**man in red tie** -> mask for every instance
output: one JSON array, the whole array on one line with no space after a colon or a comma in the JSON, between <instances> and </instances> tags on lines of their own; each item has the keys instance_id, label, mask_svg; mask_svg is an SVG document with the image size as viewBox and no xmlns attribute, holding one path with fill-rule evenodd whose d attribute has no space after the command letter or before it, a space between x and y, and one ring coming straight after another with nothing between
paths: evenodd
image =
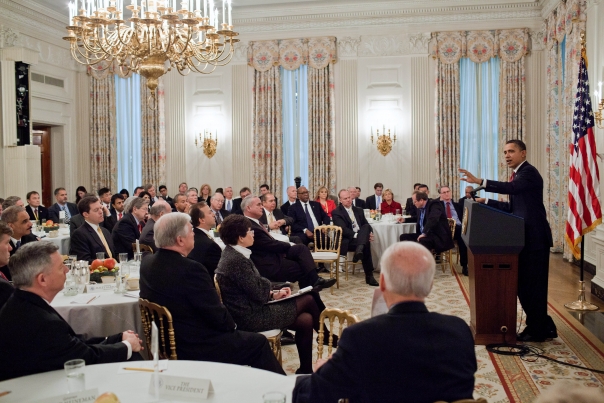
<instances>
[{"instance_id":1,"label":"man in red tie","mask_svg":"<svg viewBox=\"0 0 604 403\"><path fill-rule=\"evenodd\" d=\"M124 202L125 200L123 194L114 194L111 198L111 207L109 211L112 215L105 217L104 227L112 232L117 222L121 220L125 214L124 207Z\"/></svg>"},{"instance_id":2,"label":"man in red tie","mask_svg":"<svg viewBox=\"0 0 604 403\"><path fill-rule=\"evenodd\" d=\"M458 245L460 261L463 275L468 276L467 257L467 248L461 236L461 219L463 216L463 207L459 204L452 201L452 192L449 186L444 185L439 188L440 199L444 206L447 218L453 218L456 222L454 238Z\"/></svg>"},{"instance_id":3,"label":"man in red tie","mask_svg":"<svg viewBox=\"0 0 604 403\"><path fill-rule=\"evenodd\" d=\"M41 222L41 220L49 218L48 211L44 206L41 206L40 195L37 191L29 191L26 196L28 205L25 207L30 219Z\"/></svg>"},{"instance_id":4,"label":"man in red tie","mask_svg":"<svg viewBox=\"0 0 604 403\"><path fill-rule=\"evenodd\" d=\"M134 243L139 239L148 213L148 201L143 198L135 198L130 204L130 211L125 214L122 219L118 221L113 230L112 235L113 242L116 249L116 253L128 253L129 259L132 259L134 255L132 245Z\"/></svg>"}]
</instances>

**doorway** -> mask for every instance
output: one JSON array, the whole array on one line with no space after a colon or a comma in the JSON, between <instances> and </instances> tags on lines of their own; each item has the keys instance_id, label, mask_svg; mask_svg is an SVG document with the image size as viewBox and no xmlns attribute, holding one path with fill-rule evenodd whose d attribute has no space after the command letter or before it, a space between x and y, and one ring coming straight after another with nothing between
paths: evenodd
<instances>
[{"instance_id":1,"label":"doorway","mask_svg":"<svg viewBox=\"0 0 604 403\"><path fill-rule=\"evenodd\" d=\"M34 126L32 132L32 144L40 146L41 156L41 180L42 186L41 193L42 191L41 199L44 206L49 207L52 205L53 195L52 191L51 150L50 134L51 130L50 126Z\"/></svg>"}]
</instances>

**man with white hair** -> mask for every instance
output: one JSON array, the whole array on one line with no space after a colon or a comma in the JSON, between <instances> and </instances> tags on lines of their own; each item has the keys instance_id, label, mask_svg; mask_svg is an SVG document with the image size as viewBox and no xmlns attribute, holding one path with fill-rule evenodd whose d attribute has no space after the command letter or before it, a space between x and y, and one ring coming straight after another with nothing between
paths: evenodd
<instances>
[{"instance_id":1,"label":"man with white hair","mask_svg":"<svg viewBox=\"0 0 604 403\"><path fill-rule=\"evenodd\" d=\"M214 214L216 222L216 225L220 225L222 222L230 213L224 209L224 196L220 193L217 192L211 197L210 202L210 208Z\"/></svg>"},{"instance_id":2,"label":"man with white hair","mask_svg":"<svg viewBox=\"0 0 604 403\"><path fill-rule=\"evenodd\" d=\"M154 242L154 226L156 222L160 218L165 214L169 214L172 210L168 202L162 199L158 199L149 210L149 216L150 216L142 230L139 240L140 243L150 246L154 250L158 249L157 248Z\"/></svg>"},{"instance_id":3,"label":"man with white hair","mask_svg":"<svg viewBox=\"0 0 604 403\"><path fill-rule=\"evenodd\" d=\"M365 201L360 198L360 193L357 188L358 187L348 187L348 192L349 192L352 199L352 205L363 209L365 208Z\"/></svg>"},{"instance_id":4,"label":"man with white hair","mask_svg":"<svg viewBox=\"0 0 604 403\"><path fill-rule=\"evenodd\" d=\"M344 330L339 340L337 349L330 359L317 361L314 374L297 378L293 396L293 403L310 402L335 402L343 398L353 401L370 402L419 402L454 401L462 399L471 399L474 387L474 375L477 369L473 338L469 326L458 317L429 312L424 302L431 290L435 271L435 262L429 250L417 243L403 242L391 245L383 254L381 260L380 289L390 312L358 323ZM361 382L358 378L358 374L363 374Z\"/></svg>"},{"instance_id":5,"label":"man with white hair","mask_svg":"<svg viewBox=\"0 0 604 403\"><path fill-rule=\"evenodd\" d=\"M295 186L289 186L287 189L287 194L288 198L282 206L281 204L281 211L286 215L288 215L289 207L293 204L297 202L297 190Z\"/></svg>"},{"instance_id":6,"label":"man with white hair","mask_svg":"<svg viewBox=\"0 0 604 403\"><path fill-rule=\"evenodd\" d=\"M155 224L154 229L155 243L159 249L154 253L143 258L140 273L140 297L166 307L172 315L176 344L177 359L208 361L245 365L278 373L285 374L273 353L265 336L257 333L238 331L231 316L218 297L213 281L203 265L187 257L194 247L194 234L190 216L183 213L171 213L163 215Z\"/></svg>"}]
</instances>

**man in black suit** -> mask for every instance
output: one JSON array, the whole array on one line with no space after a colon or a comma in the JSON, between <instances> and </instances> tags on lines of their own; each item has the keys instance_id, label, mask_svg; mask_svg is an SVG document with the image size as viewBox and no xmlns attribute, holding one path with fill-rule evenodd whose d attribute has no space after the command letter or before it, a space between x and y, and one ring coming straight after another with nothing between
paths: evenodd
<instances>
[{"instance_id":1,"label":"man in black suit","mask_svg":"<svg viewBox=\"0 0 604 403\"><path fill-rule=\"evenodd\" d=\"M438 253L448 250L454 247L453 241L446 214L443 205L439 199L429 199L426 193L419 191L415 191L412 196L414 204L418 211L418 214L415 234L403 234L399 237L401 241L415 241L420 243L427 248ZM403 221L409 222L413 222L411 218Z\"/></svg>"},{"instance_id":2,"label":"man in black suit","mask_svg":"<svg viewBox=\"0 0 604 403\"><path fill-rule=\"evenodd\" d=\"M224 205L224 209L230 213L233 212L233 189L231 186L227 186L224 190L224 196L225 200Z\"/></svg>"},{"instance_id":3,"label":"man in black suit","mask_svg":"<svg viewBox=\"0 0 604 403\"><path fill-rule=\"evenodd\" d=\"M0 220L0 266L4 267L8 265L10 259L12 248L10 244L10 240L13 233L12 229L4 222ZM0 271L0 311L14 291L14 288L2 271Z\"/></svg>"},{"instance_id":4,"label":"man in black suit","mask_svg":"<svg viewBox=\"0 0 604 403\"><path fill-rule=\"evenodd\" d=\"M460 198L458 202L463 208L464 203L466 199L472 199L471 192L473 191L474 187L470 186L466 186L465 189L465 193L464 197Z\"/></svg>"},{"instance_id":5,"label":"man in black suit","mask_svg":"<svg viewBox=\"0 0 604 403\"><path fill-rule=\"evenodd\" d=\"M405 206L405 215L412 215L411 212L415 210L415 206L414 208L412 197L408 197L410 198L407 198ZM413 191L415 191L419 190L420 183L415 183L413 189Z\"/></svg>"},{"instance_id":6,"label":"man in black suit","mask_svg":"<svg viewBox=\"0 0 604 403\"><path fill-rule=\"evenodd\" d=\"M216 224L220 225L225 218L232 213L230 213L224 209L224 196L220 193L215 193L210 200L210 207L215 216Z\"/></svg>"},{"instance_id":7,"label":"man in black suit","mask_svg":"<svg viewBox=\"0 0 604 403\"><path fill-rule=\"evenodd\" d=\"M67 193L65 189L61 187L56 189L55 189L54 193L56 201L57 202L48 208L49 219L56 223L60 222L61 211L65 211L65 222L68 222L72 216L78 214L78 210L76 205L67 201Z\"/></svg>"},{"instance_id":8,"label":"man in black suit","mask_svg":"<svg viewBox=\"0 0 604 403\"><path fill-rule=\"evenodd\" d=\"M463 217L463 206L452 201L452 193L449 186L442 186L439 190L440 199L443 204L447 218L453 218L456 222L454 237L454 239L457 243L459 252L460 263L462 267L462 274L466 276L468 275L468 267L467 248L461 236L461 227L462 225L461 220Z\"/></svg>"},{"instance_id":9,"label":"man in black suit","mask_svg":"<svg viewBox=\"0 0 604 403\"><path fill-rule=\"evenodd\" d=\"M411 197L411 207L407 208L406 209L406 215L412 216L406 221L409 222L417 222L418 216L417 218L418 214L417 209L413 203L413 199ZM423 184L419 184L416 190L424 193L429 196L429 189L427 185Z\"/></svg>"},{"instance_id":10,"label":"man in black suit","mask_svg":"<svg viewBox=\"0 0 604 403\"><path fill-rule=\"evenodd\" d=\"M372 195L366 198L365 207L366 208L372 210L376 210L380 207L382 200L383 202L382 194L383 188L383 184L378 182L379 183L375 183L374 188L374 195Z\"/></svg>"},{"instance_id":11,"label":"man in black suit","mask_svg":"<svg viewBox=\"0 0 604 403\"><path fill-rule=\"evenodd\" d=\"M167 202L170 204L171 208L175 208L173 206L173 198L172 198L168 195L167 188L165 185L160 185L158 189L161 197L162 198Z\"/></svg>"},{"instance_id":12,"label":"man in black suit","mask_svg":"<svg viewBox=\"0 0 604 403\"><path fill-rule=\"evenodd\" d=\"M244 198L251 194L251 191L249 187L244 187L240 190L239 195L240 193L240 198L234 199L233 202L233 207L231 213L239 214L243 214L243 211L241 207L241 204Z\"/></svg>"},{"instance_id":13,"label":"man in black suit","mask_svg":"<svg viewBox=\"0 0 604 403\"><path fill-rule=\"evenodd\" d=\"M537 169L526 161L526 144L520 140L509 140L504 147L504 152L506 163L514 171L509 182L502 182L477 178L465 169L459 169L464 175L461 179L467 182L485 186L485 191L490 192L509 195L509 202L502 202L480 198L477 201L524 218L525 228L525 245L518 258L518 297L526 315L526 328L517 336L520 341L529 341L542 342L549 338L557 337L556 327L552 319L547 313L547 300L550 247L553 246L552 235L543 201L543 180Z\"/></svg>"},{"instance_id":14,"label":"man in black suit","mask_svg":"<svg viewBox=\"0 0 604 403\"><path fill-rule=\"evenodd\" d=\"M472 398L477 367L473 338L469 326L459 317L429 312L425 304L425 298L430 294L435 271L435 264L430 252L420 245L413 243L394 243L383 253L381 260L380 289L389 309L388 313L368 319L344 329L335 352L330 358L317 361L313 375L297 377L293 395L293 403L336 402L340 399L348 399L352 402L378 402L383 403L453 401ZM354 376L363 372L363 382L358 382Z\"/></svg>"},{"instance_id":15,"label":"man in black suit","mask_svg":"<svg viewBox=\"0 0 604 403\"><path fill-rule=\"evenodd\" d=\"M140 236L139 241L141 243L149 246L155 251L157 247L154 241L154 226L157 221L162 216L171 212L171 208L169 204L163 199L159 199L149 210L149 218L144 226Z\"/></svg>"},{"instance_id":16,"label":"man in black suit","mask_svg":"<svg viewBox=\"0 0 604 403\"><path fill-rule=\"evenodd\" d=\"M123 218L124 213L124 196L118 193L119 194L114 194L111 198L111 207L109 211L111 216L106 216L104 225L111 233L117 222Z\"/></svg>"},{"instance_id":17,"label":"man in black suit","mask_svg":"<svg viewBox=\"0 0 604 403\"><path fill-rule=\"evenodd\" d=\"M100 189L99 188L98 194L102 207L107 208L108 211L111 207L111 202L112 194L110 189L105 187Z\"/></svg>"},{"instance_id":18,"label":"man in black suit","mask_svg":"<svg viewBox=\"0 0 604 403\"><path fill-rule=\"evenodd\" d=\"M200 263L206 268L211 278L213 279L216 268L221 257L222 249L214 240L214 235L212 230L216 225L215 217L213 212L205 202L199 202L191 207L190 211L191 221L195 226L194 230L194 236L195 244L193 249L187 257Z\"/></svg>"},{"instance_id":19,"label":"man in black suit","mask_svg":"<svg viewBox=\"0 0 604 403\"><path fill-rule=\"evenodd\" d=\"M342 243L340 249L340 253L345 259L348 251L355 251L353 262L357 263L361 259L366 278L366 283L372 286L377 286L378 284L372 274L374 269L372 259L370 247L370 243L373 239L372 227L368 223L361 208L352 206L352 198L349 191L342 189L338 194L340 203L336 209L332 211L333 224L342 228Z\"/></svg>"},{"instance_id":20,"label":"man in black suit","mask_svg":"<svg viewBox=\"0 0 604 403\"><path fill-rule=\"evenodd\" d=\"M115 226L111 235L115 248L116 253L128 253L128 258L133 260L134 254L132 244L138 240L144 226L144 221L148 211L148 202L143 198L135 198L130 204L130 210Z\"/></svg>"},{"instance_id":21,"label":"man in black suit","mask_svg":"<svg viewBox=\"0 0 604 403\"><path fill-rule=\"evenodd\" d=\"M295 186L289 186L287 189L288 200L286 200L284 204L282 204L280 208L282 212L286 215L288 215L289 209L289 207L293 204L297 202L297 190Z\"/></svg>"},{"instance_id":22,"label":"man in black suit","mask_svg":"<svg viewBox=\"0 0 604 403\"><path fill-rule=\"evenodd\" d=\"M244 216L250 219L254 233L254 244L247 249L252 250L251 259L262 276L274 282L299 282L300 289L311 285L321 289L332 287L336 283L336 278L327 280L319 277L315 269L315 264L309 249L303 244L294 245L274 239L259 221L263 211L262 203L259 198L250 195L244 199L242 205Z\"/></svg>"},{"instance_id":23,"label":"man in black suit","mask_svg":"<svg viewBox=\"0 0 604 403\"><path fill-rule=\"evenodd\" d=\"M14 255L21 246L34 241L38 241L37 237L31 233L32 224L24 207L16 205L14 205L3 211L1 221L7 224L7 225L13 232L9 242L11 248L10 255ZM12 281L12 277L8 268L5 264L0 270L9 281Z\"/></svg>"},{"instance_id":24,"label":"man in black suit","mask_svg":"<svg viewBox=\"0 0 604 403\"><path fill-rule=\"evenodd\" d=\"M96 259L96 253L103 252L107 258L117 258L117 250L115 249L111 234L102 224L104 220L104 210L98 197L89 195L82 198L78 204L81 215L84 219L84 223L80 227L76 229L71 237L70 248L69 255L77 255L77 260L85 260L91 262Z\"/></svg>"},{"instance_id":25,"label":"man in black suit","mask_svg":"<svg viewBox=\"0 0 604 403\"><path fill-rule=\"evenodd\" d=\"M35 191L31 191L27 193L27 199L28 205L25 207L31 221L32 220L40 222L44 219L49 219L48 211L45 207L41 205L39 193Z\"/></svg>"},{"instance_id":26,"label":"man in black suit","mask_svg":"<svg viewBox=\"0 0 604 403\"><path fill-rule=\"evenodd\" d=\"M323 225L330 225L330 219L318 202L309 200L309 192L306 187L302 186L297 190L298 202L290 206L287 215L291 217L294 221L292 227L291 234L300 238L302 242L307 245L314 240L314 228Z\"/></svg>"},{"instance_id":27,"label":"man in black suit","mask_svg":"<svg viewBox=\"0 0 604 403\"><path fill-rule=\"evenodd\" d=\"M260 187L260 197L270 192L270 188L268 184L262 184ZM278 199L275 195L275 205L279 204L278 203Z\"/></svg>"},{"instance_id":28,"label":"man in black suit","mask_svg":"<svg viewBox=\"0 0 604 403\"><path fill-rule=\"evenodd\" d=\"M276 208L276 199L272 193L266 193L260 197L263 207L263 214L259 219L260 223L269 227L269 232L275 233L279 233L283 235L288 235L288 229L292 224L294 220L290 217L285 215L281 210ZM301 240L295 236L290 237L290 242L301 243Z\"/></svg>"},{"instance_id":29,"label":"man in black suit","mask_svg":"<svg viewBox=\"0 0 604 403\"><path fill-rule=\"evenodd\" d=\"M50 305L54 298L63 288L68 269L65 265L56 245L47 241L43 241L38 244L25 245L11 257L10 265L16 290L0 312L0 343L3 351L0 355L0 380L4 380L38 373L62 369L65 361L84 358L86 365L126 361L136 352L142 350L141 341L135 333L129 330L112 336L87 340L76 334L69 325Z\"/></svg>"},{"instance_id":30,"label":"man in black suit","mask_svg":"<svg viewBox=\"0 0 604 403\"><path fill-rule=\"evenodd\" d=\"M362 208L360 209L365 209L366 204L364 200L359 197L360 193L357 189L357 187L348 187L348 191L350 195L352 202L352 206Z\"/></svg>"},{"instance_id":31,"label":"man in black suit","mask_svg":"<svg viewBox=\"0 0 604 403\"><path fill-rule=\"evenodd\" d=\"M284 374L265 337L260 334L236 330L236 325L226 308L221 303L215 289L213 280L204 266L194 260L185 258L194 249L194 234L189 215L181 213L171 213L163 216L155 223L155 237L158 249L154 254L144 257L141 266L140 277L140 297L166 307L172 314L178 360L200 360L245 365L278 373Z\"/></svg>"}]
</instances>

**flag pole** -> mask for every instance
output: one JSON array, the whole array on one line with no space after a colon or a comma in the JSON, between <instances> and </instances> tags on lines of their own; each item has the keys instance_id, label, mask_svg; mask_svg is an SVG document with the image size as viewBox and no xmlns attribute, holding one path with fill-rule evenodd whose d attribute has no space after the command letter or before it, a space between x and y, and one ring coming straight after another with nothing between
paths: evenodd
<instances>
[{"instance_id":1,"label":"flag pole","mask_svg":"<svg viewBox=\"0 0 604 403\"><path fill-rule=\"evenodd\" d=\"M579 311L595 311L599 310L599 307L585 300L585 294L584 271L584 237L582 237L581 242L581 251L580 270L579 293L578 300L571 302L567 303L564 305L567 309Z\"/></svg>"}]
</instances>

